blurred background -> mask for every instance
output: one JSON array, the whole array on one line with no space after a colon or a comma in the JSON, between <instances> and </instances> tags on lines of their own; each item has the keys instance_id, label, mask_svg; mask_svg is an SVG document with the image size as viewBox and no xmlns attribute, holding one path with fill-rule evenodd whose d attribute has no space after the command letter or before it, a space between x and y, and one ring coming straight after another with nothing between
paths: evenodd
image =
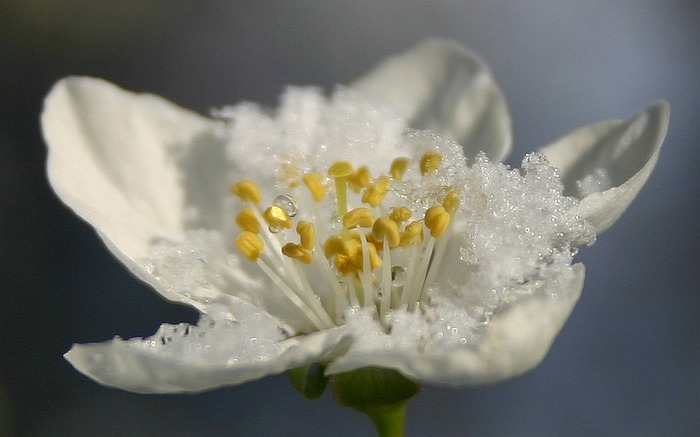
<instances>
[{"instance_id":1,"label":"blurred background","mask_svg":"<svg viewBox=\"0 0 700 437\"><path fill-rule=\"evenodd\" d=\"M428 37L448 37L474 49L488 61L507 98L512 113L516 148L511 163L517 165L524 154L582 125L610 118L626 118L660 97L672 102L671 126L656 170L638 199L615 226L579 255L589 271L582 299L542 365L529 374L498 386L461 389L427 387L410 404L407 436L694 436L700 431L700 311L698 262L700 195L700 79L700 4L695 0L565 1L272 1L262 2L1 0L0 13L0 436L371 436L374 430L365 418L335 405L330 394L310 403L295 392L284 375L199 395L157 396L135 395L101 387L75 372L61 357L72 343L151 335L162 322L196 321L195 311L167 303L135 279L109 254L90 227L68 211L51 192L44 173L45 150L38 123L43 97L55 81L69 74L102 76L128 89L153 92L205 114L213 107L246 99L273 105L285 84L319 84L326 87L353 80L385 56L402 50Z\"/></svg>"}]
</instances>

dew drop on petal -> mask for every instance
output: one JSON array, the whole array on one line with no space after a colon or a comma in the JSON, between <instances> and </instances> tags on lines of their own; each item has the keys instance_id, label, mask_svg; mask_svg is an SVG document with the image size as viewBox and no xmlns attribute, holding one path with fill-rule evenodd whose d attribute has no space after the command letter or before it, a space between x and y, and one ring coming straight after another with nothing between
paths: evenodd
<instances>
[{"instance_id":1,"label":"dew drop on petal","mask_svg":"<svg viewBox=\"0 0 700 437\"><path fill-rule=\"evenodd\" d=\"M298 204L295 198L288 194L284 194L278 196L273 200L272 205L277 206L284 210L287 213L289 217L294 217L298 214L299 210Z\"/></svg>"},{"instance_id":2,"label":"dew drop on petal","mask_svg":"<svg viewBox=\"0 0 700 437\"><path fill-rule=\"evenodd\" d=\"M396 265L391 268L392 286L399 288L405 285L406 274L405 269L401 266Z\"/></svg>"}]
</instances>

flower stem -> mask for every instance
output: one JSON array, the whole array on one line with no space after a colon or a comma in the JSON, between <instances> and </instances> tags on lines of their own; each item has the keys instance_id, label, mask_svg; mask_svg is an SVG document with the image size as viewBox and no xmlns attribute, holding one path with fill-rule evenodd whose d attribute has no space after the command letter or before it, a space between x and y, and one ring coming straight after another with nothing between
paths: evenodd
<instances>
[{"instance_id":1,"label":"flower stem","mask_svg":"<svg viewBox=\"0 0 700 437\"><path fill-rule=\"evenodd\" d=\"M376 428L379 437L404 437L404 428L406 407L409 401L404 401L397 404L375 408L373 412L367 412L370 418L373 422Z\"/></svg>"},{"instance_id":2,"label":"flower stem","mask_svg":"<svg viewBox=\"0 0 700 437\"><path fill-rule=\"evenodd\" d=\"M382 368L367 367L332 376L333 388L336 400L339 404L356 410L367 415L373 422L377 430L379 437L403 437L406 406L410 398L419 392L420 388L418 384L406 378L394 370Z\"/></svg>"}]
</instances>

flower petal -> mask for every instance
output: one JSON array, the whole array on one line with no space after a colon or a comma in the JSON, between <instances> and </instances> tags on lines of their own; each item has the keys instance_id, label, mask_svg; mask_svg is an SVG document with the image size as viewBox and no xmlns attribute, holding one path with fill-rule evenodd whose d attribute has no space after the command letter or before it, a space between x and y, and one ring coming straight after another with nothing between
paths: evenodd
<instances>
[{"instance_id":1,"label":"flower petal","mask_svg":"<svg viewBox=\"0 0 700 437\"><path fill-rule=\"evenodd\" d=\"M428 129L459 142L464 147L466 156L471 159L480 151L484 151L491 161L500 162L510 153L512 142L511 123L504 97L492 77L488 68L479 58L456 43L442 40L431 40L386 60L351 85L368 99L387 106L408 119L411 126L418 129Z\"/></svg>"},{"instance_id":2,"label":"flower petal","mask_svg":"<svg viewBox=\"0 0 700 437\"><path fill-rule=\"evenodd\" d=\"M152 282L136 261L148 256L149 247L155 239L178 241L183 240L185 201L180 172L172 155L173 151L212 141L213 122L151 94L136 94L125 91L106 81L85 77L71 77L62 80L55 85L46 99L41 119L44 137L48 147L48 176L57 195L80 216L94 226L109 248L135 273L147 281Z\"/></svg>"},{"instance_id":3,"label":"flower petal","mask_svg":"<svg viewBox=\"0 0 700 437\"><path fill-rule=\"evenodd\" d=\"M647 180L655 165L661 145L667 131L670 112L668 102L660 101L626 121L606 121L581 128L551 144L541 149L551 163L561 171L562 180L565 186L565 194L579 198L582 202L570 211L587 219L595 226L597 233L606 230L618 219L631 203ZM587 192L586 184L598 183L599 192Z\"/></svg>"},{"instance_id":4,"label":"flower petal","mask_svg":"<svg viewBox=\"0 0 700 437\"><path fill-rule=\"evenodd\" d=\"M459 386L494 383L520 375L534 368L542 361L577 302L582 290L585 273L583 264L575 264L570 279L552 285L567 291L555 299L546 295L531 296L499 309L492 316L488 329L477 343L472 345L437 347L409 341L405 332L400 334L404 337L392 338L395 334L376 334L372 341L355 341L346 354L336 359L327 369L327 373L334 374L369 366L385 367L398 370L409 378L430 383ZM416 334L417 339L425 332Z\"/></svg>"},{"instance_id":5,"label":"flower petal","mask_svg":"<svg viewBox=\"0 0 700 437\"><path fill-rule=\"evenodd\" d=\"M309 335L285 340L274 319L262 312L254 311L254 307L243 304L245 314L237 314L235 321L230 320L225 311L220 314L213 313L202 317L196 327L187 324L173 325L163 325L155 335L146 339L123 340L119 338L104 343L76 344L65 354L65 358L78 370L100 384L139 393L167 393L196 392L251 381L268 375L280 373L291 368L321 361L338 350L346 347L343 329L328 330Z\"/></svg>"}]
</instances>

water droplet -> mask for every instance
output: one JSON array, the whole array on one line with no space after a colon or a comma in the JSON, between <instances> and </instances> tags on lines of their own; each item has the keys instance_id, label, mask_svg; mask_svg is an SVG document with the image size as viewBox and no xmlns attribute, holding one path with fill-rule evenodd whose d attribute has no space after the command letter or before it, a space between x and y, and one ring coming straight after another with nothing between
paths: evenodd
<instances>
[{"instance_id":1,"label":"water droplet","mask_svg":"<svg viewBox=\"0 0 700 437\"><path fill-rule=\"evenodd\" d=\"M281 228L276 226L269 226L268 229L271 233L275 234L280 232Z\"/></svg>"},{"instance_id":2,"label":"water droplet","mask_svg":"<svg viewBox=\"0 0 700 437\"><path fill-rule=\"evenodd\" d=\"M395 287L403 287L405 283L406 276L405 269L401 266L396 265L391 268L392 286Z\"/></svg>"},{"instance_id":3,"label":"water droplet","mask_svg":"<svg viewBox=\"0 0 700 437\"><path fill-rule=\"evenodd\" d=\"M272 205L277 206L283 209L287 213L289 217L293 217L298 214L299 208L296 199L290 195L284 194L276 197L272 203Z\"/></svg>"},{"instance_id":4,"label":"water droplet","mask_svg":"<svg viewBox=\"0 0 700 437\"><path fill-rule=\"evenodd\" d=\"M376 288L375 294L378 299L381 299L383 296L383 287L380 286Z\"/></svg>"}]
</instances>

